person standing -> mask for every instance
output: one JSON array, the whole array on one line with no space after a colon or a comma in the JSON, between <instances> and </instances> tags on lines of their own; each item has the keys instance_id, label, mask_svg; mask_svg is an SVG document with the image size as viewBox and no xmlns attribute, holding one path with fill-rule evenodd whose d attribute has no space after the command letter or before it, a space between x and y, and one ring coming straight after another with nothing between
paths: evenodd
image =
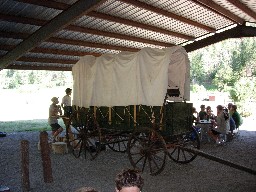
<instances>
[{"instance_id":1,"label":"person standing","mask_svg":"<svg viewBox=\"0 0 256 192\"><path fill-rule=\"evenodd\" d=\"M61 107L63 108L64 112L64 116L69 117L71 117L69 116L73 113L72 112L71 97L72 89L68 88L65 90L66 94L62 99Z\"/></svg>"},{"instance_id":2,"label":"person standing","mask_svg":"<svg viewBox=\"0 0 256 192\"><path fill-rule=\"evenodd\" d=\"M234 119L236 127L237 130L242 123L241 116L240 115L237 111L237 106L236 105L232 105L231 110L232 114L232 118Z\"/></svg>"},{"instance_id":3,"label":"person standing","mask_svg":"<svg viewBox=\"0 0 256 192\"><path fill-rule=\"evenodd\" d=\"M62 112L61 107L60 105L56 105L60 102L59 101L57 97L54 97L51 99L52 103L49 108L49 112L48 123L51 127L52 129L53 142L57 141L56 140L56 138L63 130L63 128L58 124L58 120L60 116L61 114L62 116Z\"/></svg>"}]
</instances>

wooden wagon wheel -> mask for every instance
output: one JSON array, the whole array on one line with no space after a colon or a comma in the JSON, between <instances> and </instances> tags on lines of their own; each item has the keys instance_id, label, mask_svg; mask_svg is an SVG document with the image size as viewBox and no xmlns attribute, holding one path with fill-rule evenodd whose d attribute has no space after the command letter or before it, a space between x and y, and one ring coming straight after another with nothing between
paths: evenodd
<instances>
[{"instance_id":1,"label":"wooden wagon wheel","mask_svg":"<svg viewBox=\"0 0 256 192\"><path fill-rule=\"evenodd\" d=\"M71 147L73 155L77 158L81 156L82 153L84 153L86 159L87 152L89 155L91 160L95 158L99 153L101 149L101 132L97 122L94 117L93 114L85 113L82 111L75 111L71 116L69 126L70 124L69 139L69 146Z\"/></svg>"},{"instance_id":2,"label":"wooden wagon wheel","mask_svg":"<svg viewBox=\"0 0 256 192\"><path fill-rule=\"evenodd\" d=\"M155 131L155 130L147 128L139 128L139 129L132 133L129 138L127 150L129 159L133 167L141 171L149 171L151 175L156 175L163 171L165 165L167 153L167 150L165 142L162 136Z\"/></svg>"},{"instance_id":3,"label":"wooden wagon wheel","mask_svg":"<svg viewBox=\"0 0 256 192\"><path fill-rule=\"evenodd\" d=\"M192 126L191 129L186 133L181 134L175 137L174 138L173 142L167 144L168 156L174 161L178 163L182 163L183 164L188 163L192 161L196 158L197 155L194 153L189 152L184 150L183 148L193 148L200 149L200 140L197 132Z\"/></svg>"},{"instance_id":4,"label":"wooden wagon wheel","mask_svg":"<svg viewBox=\"0 0 256 192\"><path fill-rule=\"evenodd\" d=\"M127 150L127 145L129 137L129 135L127 134L122 134L116 133L118 134L108 134L105 139L106 139L106 142L109 148L114 151L117 152L125 153Z\"/></svg>"}]
</instances>

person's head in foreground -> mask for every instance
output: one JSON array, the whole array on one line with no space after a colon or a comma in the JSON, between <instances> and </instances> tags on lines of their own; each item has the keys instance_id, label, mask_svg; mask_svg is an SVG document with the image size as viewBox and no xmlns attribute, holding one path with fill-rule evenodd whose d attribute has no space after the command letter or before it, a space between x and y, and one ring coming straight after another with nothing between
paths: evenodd
<instances>
[{"instance_id":1,"label":"person's head in foreground","mask_svg":"<svg viewBox=\"0 0 256 192\"><path fill-rule=\"evenodd\" d=\"M83 187L78 189L74 192L98 192L98 191L91 187Z\"/></svg>"},{"instance_id":2,"label":"person's head in foreground","mask_svg":"<svg viewBox=\"0 0 256 192\"><path fill-rule=\"evenodd\" d=\"M116 192L140 192L142 189L144 182L144 181L139 172L139 171L134 170L130 169L126 169L121 172L117 174L115 181L116 185Z\"/></svg>"}]
</instances>

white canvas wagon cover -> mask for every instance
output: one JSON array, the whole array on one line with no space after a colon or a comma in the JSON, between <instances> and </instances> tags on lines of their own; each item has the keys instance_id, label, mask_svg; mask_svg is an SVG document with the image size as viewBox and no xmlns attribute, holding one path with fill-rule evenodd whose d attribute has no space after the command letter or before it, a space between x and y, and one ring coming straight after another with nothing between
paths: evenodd
<instances>
[{"instance_id":1,"label":"white canvas wagon cover","mask_svg":"<svg viewBox=\"0 0 256 192\"><path fill-rule=\"evenodd\" d=\"M170 100L180 101L190 99L189 90L190 90L189 86L190 82L189 77L190 70L188 57L184 48L180 46L171 47L162 49L150 48L144 48L137 52L121 52L117 54L104 54L99 57L89 56L84 56L73 66L72 71L74 84L73 85L73 105L84 107L95 106L120 106L137 105L162 106L168 88L178 88L180 92L180 96L177 98L167 98Z\"/></svg>"}]
</instances>

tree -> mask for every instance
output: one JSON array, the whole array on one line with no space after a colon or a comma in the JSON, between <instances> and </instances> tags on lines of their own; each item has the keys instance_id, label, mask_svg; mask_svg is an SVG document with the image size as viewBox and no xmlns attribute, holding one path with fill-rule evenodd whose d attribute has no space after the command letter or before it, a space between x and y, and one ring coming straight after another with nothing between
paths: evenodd
<instances>
[{"instance_id":1,"label":"tree","mask_svg":"<svg viewBox=\"0 0 256 192\"><path fill-rule=\"evenodd\" d=\"M192 81L199 82L203 82L205 79L205 73L204 66L202 61L202 57L203 57L202 53L195 53L195 54L191 56L190 63L191 63L190 66L191 64L190 71L190 76Z\"/></svg>"}]
</instances>

